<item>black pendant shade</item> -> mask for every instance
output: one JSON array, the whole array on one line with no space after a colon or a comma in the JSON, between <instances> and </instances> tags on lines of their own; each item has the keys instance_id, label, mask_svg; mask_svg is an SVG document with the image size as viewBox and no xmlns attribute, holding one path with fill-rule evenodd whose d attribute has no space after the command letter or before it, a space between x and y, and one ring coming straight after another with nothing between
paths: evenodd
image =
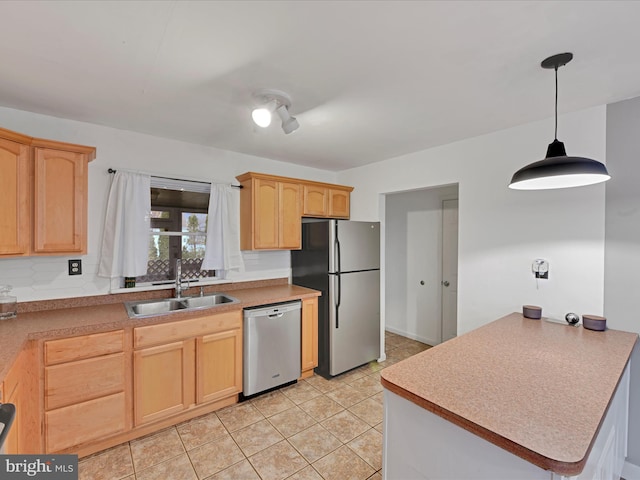
<instances>
[{"instance_id":1,"label":"black pendant shade","mask_svg":"<svg viewBox=\"0 0 640 480\"><path fill-rule=\"evenodd\" d=\"M555 126L556 136L553 142L548 145L547 153L545 159L528 165L517 171L512 178L508 188L520 190L535 190L565 188L590 185L608 180L610 177L604 164L595 160L582 157L575 157L567 156L563 142L557 140L557 71L559 66L563 66L573 58L572 53L563 53L545 59L540 66L544 68L554 68L556 75Z\"/></svg>"}]
</instances>

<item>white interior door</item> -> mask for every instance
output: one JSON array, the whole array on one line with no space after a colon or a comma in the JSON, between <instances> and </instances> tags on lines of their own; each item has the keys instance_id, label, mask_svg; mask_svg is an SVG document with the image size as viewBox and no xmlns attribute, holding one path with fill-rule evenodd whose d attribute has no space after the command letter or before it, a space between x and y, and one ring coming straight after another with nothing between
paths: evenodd
<instances>
[{"instance_id":1,"label":"white interior door","mask_svg":"<svg viewBox=\"0 0 640 480\"><path fill-rule=\"evenodd\" d=\"M414 338L422 342L432 345L440 343L441 336L440 285L441 274L440 269L440 254L438 246L441 235L441 226L440 213L438 209L407 211L406 277L407 306L406 331L411 333Z\"/></svg>"},{"instance_id":2,"label":"white interior door","mask_svg":"<svg viewBox=\"0 0 640 480\"><path fill-rule=\"evenodd\" d=\"M442 287L441 291L442 317L442 341L446 341L453 338L457 335L457 308L458 252L458 199L452 200L443 200L442 205L442 279L441 283Z\"/></svg>"}]
</instances>

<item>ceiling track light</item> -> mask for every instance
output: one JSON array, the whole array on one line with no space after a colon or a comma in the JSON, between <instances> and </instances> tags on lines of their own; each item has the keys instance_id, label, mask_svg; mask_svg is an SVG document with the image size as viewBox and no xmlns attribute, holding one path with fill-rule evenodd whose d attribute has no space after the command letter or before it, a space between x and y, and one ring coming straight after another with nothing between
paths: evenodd
<instances>
[{"instance_id":1,"label":"ceiling track light","mask_svg":"<svg viewBox=\"0 0 640 480\"><path fill-rule=\"evenodd\" d=\"M290 115L289 108L291 105L291 99L287 93L277 90L265 89L257 92L253 95L255 104L252 114L252 118L255 124L263 128L268 127L271 123L272 118L275 112L280 117L282 124L282 128L285 134L290 134L299 128L299 124L296 118Z\"/></svg>"},{"instance_id":2,"label":"ceiling track light","mask_svg":"<svg viewBox=\"0 0 640 480\"><path fill-rule=\"evenodd\" d=\"M567 156L564 144L557 139L558 116L558 68L565 65L573 59L573 53L562 53L547 58L540 63L542 68L555 70L555 127L554 140L548 147L545 159L530 164L514 173L508 188L519 190L539 190L575 187L595 184L603 182L611 178L604 164L590 158Z\"/></svg>"}]
</instances>

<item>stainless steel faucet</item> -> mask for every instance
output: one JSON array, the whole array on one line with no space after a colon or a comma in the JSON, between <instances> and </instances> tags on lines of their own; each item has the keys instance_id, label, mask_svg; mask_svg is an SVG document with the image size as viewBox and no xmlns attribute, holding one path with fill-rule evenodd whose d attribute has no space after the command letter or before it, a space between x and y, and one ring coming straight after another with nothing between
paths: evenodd
<instances>
[{"instance_id":1,"label":"stainless steel faucet","mask_svg":"<svg viewBox=\"0 0 640 480\"><path fill-rule=\"evenodd\" d=\"M181 298L182 294L183 286L182 288L181 269L181 259L176 259L176 265L175 272L176 276L175 283L175 297L177 298Z\"/></svg>"}]
</instances>

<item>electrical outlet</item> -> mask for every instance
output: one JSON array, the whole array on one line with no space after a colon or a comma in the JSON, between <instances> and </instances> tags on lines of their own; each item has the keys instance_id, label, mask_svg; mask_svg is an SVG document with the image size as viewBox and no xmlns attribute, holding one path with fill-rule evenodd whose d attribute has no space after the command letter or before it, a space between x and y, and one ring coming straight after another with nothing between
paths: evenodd
<instances>
[{"instance_id":1,"label":"electrical outlet","mask_svg":"<svg viewBox=\"0 0 640 480\"><path fill-rule=\"evenodd\" d=\"M549 262L544 259L535 259L532 264L532 271L534 274L536 279L549 279Z\"/></svg>"},{"instance_id":2,"label":"electrical outlet","mask_svg":"<svg viewBox=\"0 0 640 480\"><path fill-rule=\"evenodd\" d=\"M68 260L68 275L81 275L82 273L82 263L81 259L74 259L72 260Z\"/></svg>"}]
</instances>

